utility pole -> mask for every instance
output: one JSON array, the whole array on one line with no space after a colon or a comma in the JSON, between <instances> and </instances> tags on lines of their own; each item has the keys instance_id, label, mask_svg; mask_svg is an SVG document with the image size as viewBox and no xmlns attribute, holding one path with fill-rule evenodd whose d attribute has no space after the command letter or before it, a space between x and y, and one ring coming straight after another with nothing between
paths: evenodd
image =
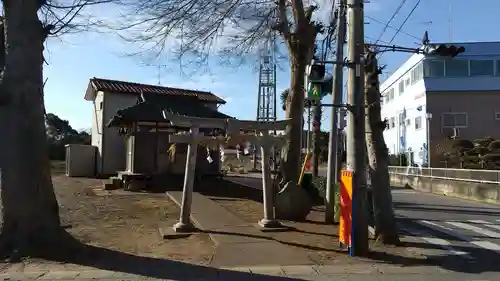
<instances>
[{"instance_id":1,"label":"utility pole","mask_svg":"<svg viewBox=\"0 0 500 281\"><path fill-rule=\"evenodd\" d=\"M308 104L307 111L307 132L306 137L307 135L306 146L306 153L309 153L311 145L310 144L311 138L310 134L311 130L311 106L312 105Z\"/></svg>"},{"instance_id":2,"label":"utility pole","mask_svg":"<svg viewBox=\"0 0 500 281\"><path fill-rule=\"evenodd\" d=\"M368 254L368 232L366 200L366 179L365 158L366 154L365 137L364 98L364 62L361 57L364 51L364 37L363 0L347 0L349 30L348 39L348 103L347 144L347 169L353 171L352 188L352 230L351 237L352 241L351 252L351 256L364 256Z\"/></svg>"},{"instance_id":3,"label":"utility pole","mask_svg":"<svg viewBox=\"0 0 500 281\"><path fill-rule=\"evenodd\" d=\"M327 182L326 189L325 204L326 208L325 213L325 223L330 224L335 222L335 212L334 208L335 204L335 192L333 186L338 183L340 179L341 157L339 157L340 151L339 152L340 145L339 126L340 109L337 107L332 107L331 112L331 122L329 135L328 156ZM340 62L344 60L344 47L346 31L346 27L345 0L340 0L338 9L337 22L336 62ZM332 93L333 104L343 104L343 65L337 64L335 67L333 92Z\"/></svg>"}]
</instances>

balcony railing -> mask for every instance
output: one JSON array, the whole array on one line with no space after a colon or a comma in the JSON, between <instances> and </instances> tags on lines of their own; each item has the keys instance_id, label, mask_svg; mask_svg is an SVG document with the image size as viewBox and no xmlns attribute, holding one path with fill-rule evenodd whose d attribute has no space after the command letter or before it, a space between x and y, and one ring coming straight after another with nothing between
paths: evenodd
<instances>
[{"instance_id":1,"label":"balcony railing","mask_svg":"<svg viewBox=\"0 0 500 281\"><path fill-rule=\"evenodd\" d=\"M500 184L500 170L489 170L467 169L436 168L405 167L393 166L389 166L389 172L393 174L400 174L412 176L417 176L435 178L463 181L486 183L495 183Z\"/></svg>"}]
</instances>

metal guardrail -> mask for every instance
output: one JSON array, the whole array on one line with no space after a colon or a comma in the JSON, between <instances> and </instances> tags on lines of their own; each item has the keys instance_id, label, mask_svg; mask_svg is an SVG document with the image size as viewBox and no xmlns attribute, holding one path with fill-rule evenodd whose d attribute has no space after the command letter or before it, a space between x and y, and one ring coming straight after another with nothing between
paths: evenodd
<instances>
[{"instance_id":1,"label":"metal guardrail","mask_svg":"<svg viewBox=\"0 0 500 281\"><path fill-rule=\"evenodd\" d=\"M489 170L467 169L438 168L431 168L409 167L389 166L389 172L395 174L400 174L436 178L453 180L474 182L491 183L495 183L500 184L500 170Z\"/></svg>"}]
</instances>

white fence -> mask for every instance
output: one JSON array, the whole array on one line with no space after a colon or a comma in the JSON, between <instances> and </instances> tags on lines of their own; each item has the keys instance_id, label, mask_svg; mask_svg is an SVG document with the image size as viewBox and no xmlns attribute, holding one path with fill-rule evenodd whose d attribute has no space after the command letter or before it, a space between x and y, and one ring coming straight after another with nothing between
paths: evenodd
<instances>
[{"instance_id":1,"label":"white fence","mask_svg":"<svg viewBox=\"0 0 500 281\"><path fill-rule=\"evenodd\" d=\"M467 169L436 168L405 167L395 166L389 166L389 172L395 174L400 174L436 178L453 180L464 181L477 182L490 183L496 183L500 184L500 170L489 170Z\"/></svg>"}]
</instances>

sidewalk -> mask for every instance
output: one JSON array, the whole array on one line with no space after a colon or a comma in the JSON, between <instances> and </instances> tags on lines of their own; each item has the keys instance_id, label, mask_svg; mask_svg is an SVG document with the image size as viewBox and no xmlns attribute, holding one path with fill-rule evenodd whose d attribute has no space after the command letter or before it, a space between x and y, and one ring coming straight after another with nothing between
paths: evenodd
<instances>
[{"instance_id":1,"label":"sidewalk","mask_svg":"<svg viewBox=\"0 0 500 281\"><path fill-rule=\"evenodd\" d=\"M92 280L115 281L120 280L141 281L152 280L213 281L218 280L223 281L246 280L279 280L288 281L299 280L322 281L336 280L357 281L376 281L380 280L403 281L415 280L430 281L444 281L479 280L483 281L492 280L498 280L497 273L469 274L455 273L435 267L425 266L405 267L370 263L353 265L315 266L251 267L241 268L212 268L193 265L189 265L185 268L157 269L152 272L142 272L142 274L134 274L81 267L66 270L58 265L51 267L44 266L42 270L36 270L37 265L21 266L23 268L10 268L1 272L0 280L72 280L79 281ZM198 268L193 271L193 267Z\"/></svg>"}]
</instances>

